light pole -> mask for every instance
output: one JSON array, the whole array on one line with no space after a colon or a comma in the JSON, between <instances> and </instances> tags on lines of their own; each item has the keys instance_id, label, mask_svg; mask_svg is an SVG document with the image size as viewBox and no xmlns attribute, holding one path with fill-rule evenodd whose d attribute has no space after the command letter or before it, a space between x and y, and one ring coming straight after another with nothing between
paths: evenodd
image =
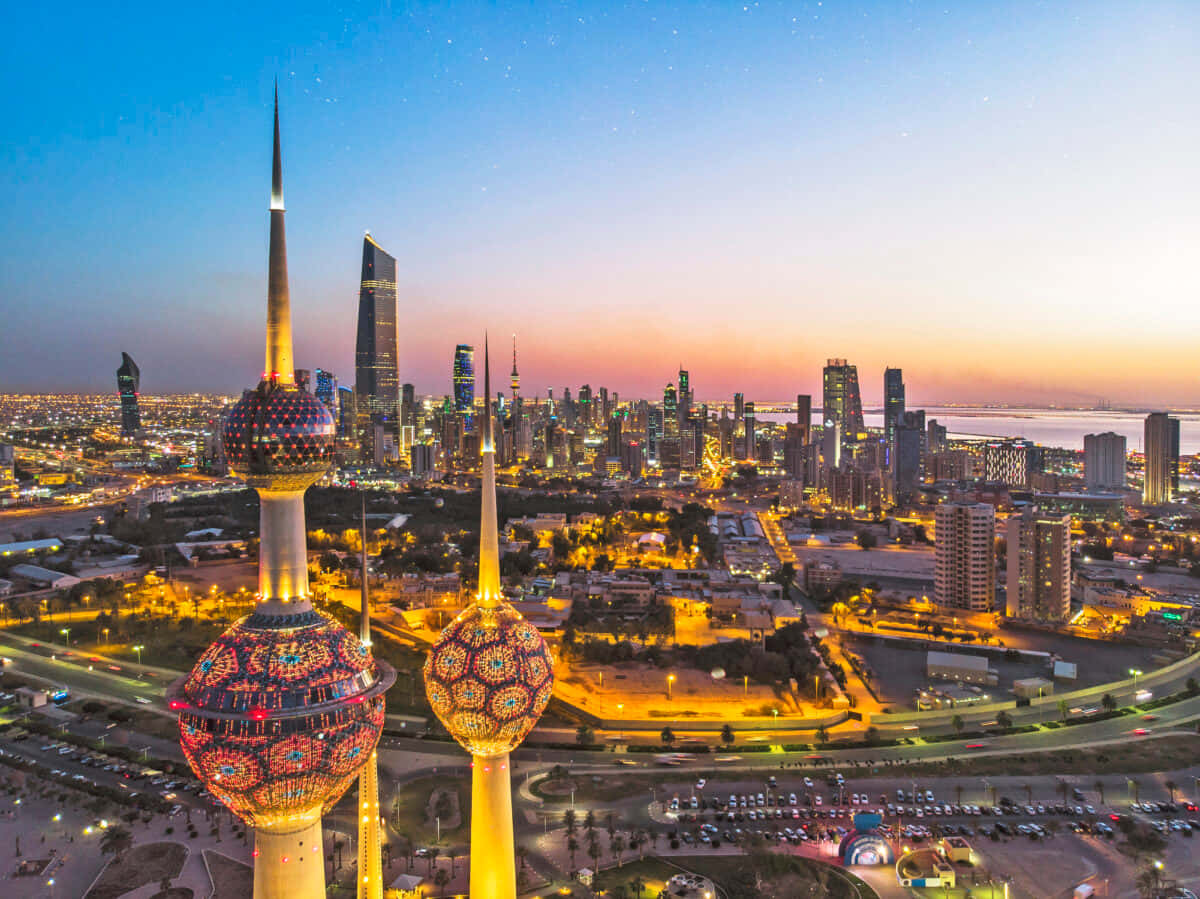
<instances>
[{"instance_id":1,"label":"light pole","mask_svg":"<svg viewBox=\"0 0 1200 899\"><path fill-rule=\"evenodd\" d=\"M622 729L619 729L619 734L618 739L623 740L623 703L618 703L617 706L619 726L620 724Z\"/></svg>"},{"instance_id":2,"label":"light pole","mask_svg":"<svg viewBox=\"0 0 1200 899\"><path fill-rule=\"evenodd\" d=\"M744 694L744 698L748 698L748 675L743 675Z\"/></svg>"},{"instance_id":3,"label":"light pole","mask_svg":"<svg viewBox=\"0 0 1200 899\"><path fill-rule=\"evenodd\" d=\"M669 674L667 677L667 697L669 701L673 698L672 690L673 684L676 678L675 674Z\"/></svg>"},{"instance_id":4,"label":"light pole","mask_svg":"<svg viewBox=\"0 0 1200 899\"><path fill-rule=\"evenodd\" d=\"M137 653L138 664L141 665L141 653L145 646L138 644L140 645L135 645L131 648Z\"/></svg>"},{"instance_id":5,"label":"light pole","mask_svg":"<svg viewBox=\"0 0 1200 899\"><path fill-rule=\"evenodd\" d=\"M70 646L70 629L71 628L68 627L60 629L60 634L66 635L66 641L68 646Z\"/></svg>"},{"instance_id":6,"label":"light pole","mask_svg":"<svg viewBox=\"0 0 1200 899\"><path fill-rule=\"evenodd\" d=\"M1134 691L1136 699L1137 682L1137 678L1144 673L1142 670L1134 668L1129 668L1128 672L1132 679L1132 688Z\"/></svg>"}]
</instances>

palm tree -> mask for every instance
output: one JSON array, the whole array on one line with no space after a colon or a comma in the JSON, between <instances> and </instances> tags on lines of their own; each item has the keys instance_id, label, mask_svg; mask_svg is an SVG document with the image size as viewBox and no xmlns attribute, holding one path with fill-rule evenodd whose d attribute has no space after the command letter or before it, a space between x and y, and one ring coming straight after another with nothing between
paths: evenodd
<instances>
[{"instance_id":1,"label":"palm tree","mask_svg":"<svg viewBox=\"0 0 1200 899\"><path fill-rule=\"evenodd\" d=\"M599 865L598 860L602 854L601 849L597 841L594 840L588 844L587 852L592 861L593 872L598 871ZM595 882L593 879L593 891L595 888Z\"/></svg>"},{"instance_id":2,"label":"palm tree","mask_svg":"<svg viewBox=\"0 0 1200 899\"><path fill-rule=\"evenodd\" d=\"M962 806L961 801L964 790L963 786L959 784L955 786L956 801L956 805Z\"/></svg>"},{"instance_id":3,"label":"palm tree","mask_svg":"<svg viewBox=\"0 0 1200 899\"><path fill-rule=\"evenodd\" d=\"M1060 699L1058 702L1058 707L1062 721L1066 722L1068 718L1068 702L1064 699Z\"/></svg>"},{"instance_id":4,"label":"palm tree","mask_svg":"<svg viewBox=\"0 0 1200 899\"><path fill-rule=\"evenodd\" d=\"M439 888L439 896L444 896L446 887L450 881L450 876L446 870L439 867L433 879L434 884Z\"/></svg>"},{"instance_id":5,"label":"palm tree","mask_svg":"<svg viewBox=\"0 0 1200 899\"><path fill-rule=\"evenodd\" d=\"M567 809L563 815L563 821L567 834L575 834L577 824L576 819L576 814L574 809Z\"/></svg>"},{"instance_id":6,"label":"palm tree","mask_svg":"<svg viewBox=\"0 0 1200 899\"><path fill-rule=\"evenodd\" d=\"M526 867L526 859L529 853L529 849L523 845L518 845L515 850L515 854L520 861L520 866L522 870Z\"/></svg>"},{"instance_id":7,"label":"palm tree","mask_svg":"<svg viewBox=\"0 0 1200 899\"><path fill-rule=\"evenodd\" d=\"M660 738L663 744L670 747L675 741L675 736L670 727L664 727L660 734Z\"/></svg>"},{"instance_id":8,"label":"palm tree","mask_svg":"<svg viewBox=\"0 0 1200 899\"><path fill-rule=\"evenodd\" d=\"M1167 780L1165 783L1166 788L1168 789L1171 803L1174 803L1175 799L1175 794L1179 787L1175 781L1171 780Z\"/></svg>"},{"instance_id":9,"label":"palm tree","mask_svg":"<svg viewBox=\"0 0 1200 899\"><path fill-rule=\"evenodd\" d=\"M575 860L579 845L578 840L573 836L569 836L567 842L567 847L570 858L570 866L573 872L575 869Z\"/></svg>"},{"instance_id":10,"label":"palm tree","mask_svg":"<svg viewBox=\"0 0 1200 899\"><path fill-rule=\"evenodd\" d=\"M639 860L644 860L644 846L647 838L645 832L641 829L635 829L631 834L629 840L629 849L639 852Z\"/></svg>"},{"instance_id":11,"label":"palm tree","mask_svg":"<svg viewBox=\"0 0 1200 899\"><path fill-rule=\"evenodd\" d=\"M828 742L828 732L825 725L821 724L816 729L817 743L824 743Z\"/></svg>"},{"instance_id":12,"label":"palm tree","mask_svg":"<svg viewBox=\"0 0 1200 899\"><path fill-rule=\"evenodd\" d=\"M1101 780L1097 779L1093 785L1099 796L1099 801L1102 806L1105 801L1104 795L1105 785Z\"/></svg>"},{"instance_id":13,"label":"palm tree","mask_svg":"<svg viewBox=\"0 0 1200 899\"><path fill-rule=\"evenodd\" d=\"M1056 790L1065 803L1068 791L1068 786L1065 781L1059 780L1056 786Z\"/></svg>"},{"instance_id":14,"label":"palm tree","mask_svg":"<svg viewBox=\"0 0 1200 899\"><path fill-rule=\"evenodd\" d=\"M1140 802L1140 782L1135 778L1130 778L1128 782L1131 789L1132 789L1134 796L1134 802Z\"/></svg>"},{"instance_id":15,"label":"palm tree","mask_svg":"<svg viewBox=\"0 0 1200 899\"><path fill-rule=\"evenodd\" d=\"M438 856L440 855L440 849L436 847L429 849L428 861L429 859L429 871L432 875L434 865Z\"/></svg>"},{"instance_id":16,"label":"palm tree","mask_svg":"<svg viewBox=\"0 0 1200 899\"><path fill-rule=\"evenodd\" d=\"M1109 693L1102 695L1101 704L1107 712L1111 712L1115 710L1118 704L1116 699Z\"/></svg>"},{"instance_id":17,"label":"palm tree","mask_svg":"<svg viewBox=\"0 0 1200 899\"><path fill-rule=\"evenodd\" d=\"M735 742L735 736L732 727L729 723L723 725L721 732L721 741L724 745L729 746Z\"/></svg>"},{"instance_id":18,"label":"palm tree","mask_svg":"<svg viewBox=\"0 0 1200 899\"><path fill-rule=\"evenodd\" d=\"M952 726L956 732L956 734L961 734L965 725L964 721L961 715L954 715L951 721Z\"/></svg>"},{"instance_id":19,"label":"palm tree","mask_svg":"<svg viewBox=\"0 0 1200 899\"><path fill-rule=\"evenodd\" d=\"M643 899L643 893L645 889L645 882L643 878L639 876L635 876L630 882L630 886L634 896L634 899Z\"/></svg>"},{"instance_id":20,"label":"palm tree","mask_svg":"<svg viewBox=\"0 0 1200 899\"><path fill-rule=\"evenodd\" d=\"M1032 804L1032 788L1031 784L1027 783L1022 785L1022 789L1026 790L1027 798L1027 804Z\"/></svg>"},{"instance_id":21,"label":"palm tree","mask_svg":"<svg viewBox=\"0 0 1200 899\"><path fill-rule=\"evenodd\" d=\"M617 862L618 867L623 866L623 861L622 854L626 847L625 838L620 834L610 837L610 853Z\"/></svg>"},{"instance_id":22,"label":"palm tree","mask_svg":"<svg viewBox=\"0 0 1200 899\"><path fill-rule=\"evenodd\" d=\"M1005 711L1001 711L996 718L996 722L1001 729L1006 731L1011 729L1013 726L1013 721L1011 716Z\"/></svg>"},{"instance_id":23,"label":"palm tree","mask_svg":"<svg viewBox=\"0 0 1200 899\"><path fill-rule=\"evenodd\" d=\"M614 837L616 830L615 812L609 811L606 817L606 827L610 840Z\"/></svg>"},{"instance_id":24,"label":"palm tree","mask_svg":"<svg viewBox=\"0 0 1200 899\"><path fill-rule=\"evenodd\" d=\"M588 810L584 819L584 828L590 837L595 829L596 823L595 814L593 810Z\"/></svg>"}]
</instances>

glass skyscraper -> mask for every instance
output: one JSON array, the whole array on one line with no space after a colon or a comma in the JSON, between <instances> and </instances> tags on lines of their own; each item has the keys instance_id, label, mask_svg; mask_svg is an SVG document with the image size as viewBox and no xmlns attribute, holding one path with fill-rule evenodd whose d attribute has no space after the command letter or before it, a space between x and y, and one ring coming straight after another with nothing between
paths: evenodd
<instances>
[{"instance_id":1,"label":"glass skyscraper","mask_svg":"<svg viewBox=\"0 0 1200 899\"><path fill-rule=\"evenodd\" d=\"M121 404L122 423L121 428L123 435L130 436L141 430L140 413L138 401L140 382L140 370L132 358L126 353L122 351L122 363L116 372Z\"/></svg>"},{"instance_id":2,"label":"glass skyscraper","mask_svg":"<svg viewBox=\"0 0 1200 899\"><path fill-rule=\"evenodd\" d=\"M356 402L363 452L369 457L374 455L375 425L382 424L389 433L396 433L399 401L399 386L397 348L397 300L395 259L382 249L369 234L364 237L356 346Z\"/></svg>"},{"instance_id":3,"label":"glass skyscraper","mask_svg":"<svg viewBox=\"0 0 1200 899\"><path fill-rule=\"evenodd\" d=\"M473 349L472 345L458 344L455 350L453 369L454 406L456 414L461 418L464 432L470 432L473 428L474 398L474 376Z\"/></svg>"},{"instance_id":4,"label":"glass skyscraper","mask_svg":"<svg viewBox=\"0 0 1200 899\"><path fill-rule=\"evenodd\" d=\"M840 424L843 439L856 439L856 435L864 431L864 421L856 366L848 364L845 359L829 359L824 370L823 387L823 422L827 425Z\"/></svg>"}]
</instances>

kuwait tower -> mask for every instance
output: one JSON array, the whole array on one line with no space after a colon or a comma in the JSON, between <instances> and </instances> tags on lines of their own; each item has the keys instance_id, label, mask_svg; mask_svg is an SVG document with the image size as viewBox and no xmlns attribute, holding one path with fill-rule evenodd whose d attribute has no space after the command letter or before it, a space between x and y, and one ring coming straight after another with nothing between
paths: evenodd
<instances>
[{"instance_id":1,"label":"kuwait tower","mask_svg":"<svg viewBox=\"0 0 1200 899\"><path fill-rule=\"evenodd\" d=\"M395 680L394 670L373 658L361 639L312 607L309 592L303 493L326 473L332 461L335 425L323 402L295 385L285 240L278 106L276 94L268 286L266 360L262 380L230 410L222 433L230 470L258 492L260 500L259 587L255 612L235 623L206 650L190 673L168 688L169 707L179 712L181 747L191 767L213 795L255 831L254 899L320 899L326 895L321 820L373 757L384 722L384 692Z\"/></svg>"},{"instance_id":2,"label":"kuwait tower","mask_svg":"<svg viewBox=\"0 0 1200 899\"><path fill-rule=\"evenodd\" d=\"M430 705L450 733L472 755L471 843L469 896L473 899L516 899L516 881L509 753L522 742L543 712L552 694L553 662L541 634L504 600L500 582L492 402L486 340L479 580L476 600L442 631L432 647L423 670Z\"/></svg>"}]
</instances>

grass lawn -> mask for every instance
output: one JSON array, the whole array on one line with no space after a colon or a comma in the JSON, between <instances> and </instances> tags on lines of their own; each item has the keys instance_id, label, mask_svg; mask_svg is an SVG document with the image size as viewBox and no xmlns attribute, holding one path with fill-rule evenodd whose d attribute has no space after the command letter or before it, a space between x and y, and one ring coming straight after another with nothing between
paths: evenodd
<instances>
[{"instance_id":1,"label":"grass lawn","mask_svg":"<svg viewBox=\"0 0 1200 899\"><path fill-rule=\"evenodd\" d=\"M211 850L204 850L204 856L214 887L212 899L243 899L253 893L253 871L251 867Z\"/></svg>"},{"instance_id":2,"label":"grass lawn","mask_svg":"<svg viewBox=\"0 0 1200 899\"><path fill-rule=\"evenodd\" d=\"M422 777L400 785L397 792L399 799L399 818L391 814L395 806L389 805L386 810L397 831L411 839L416 847L448 846L460 841L465 841L469 833L471 786L470 773L441 774ZM457 792L462 818L460 825L452 829L448 828L444 820L441 830L441 842L437 841L437 829L435 820L427 815L430 799L435 789Z\"/></svg>"},{"instance_id":3,"label":"grass lawn","mask_svg":"<svg viewBox=\"0 0 1200 899\"><path fill-rule=\"evenodd\" d=\"M85 899L115 899L144 885L160 883L165 877L175 878L180 874L188 853L183 845L173 842L157 842L134 847L107 865L98 881L86 895Z\"/></svg>"},{"instance_id":4,"label":"grass lawn","mask_svg":"<svg viewBox=\"0 0 1200 899\"><path fill-rule=\"evenodd\" d=\"M549 802L569 804L571 800L571 784L575 789L575 802L596 801L602 802L626 799L633 795L644 795L648 801L650 787L663 782L663 775L632 775L606 774L602 777L586 775L558 778L546 778L530 786L533 793Z\"/></svg>"}]
</instances>

